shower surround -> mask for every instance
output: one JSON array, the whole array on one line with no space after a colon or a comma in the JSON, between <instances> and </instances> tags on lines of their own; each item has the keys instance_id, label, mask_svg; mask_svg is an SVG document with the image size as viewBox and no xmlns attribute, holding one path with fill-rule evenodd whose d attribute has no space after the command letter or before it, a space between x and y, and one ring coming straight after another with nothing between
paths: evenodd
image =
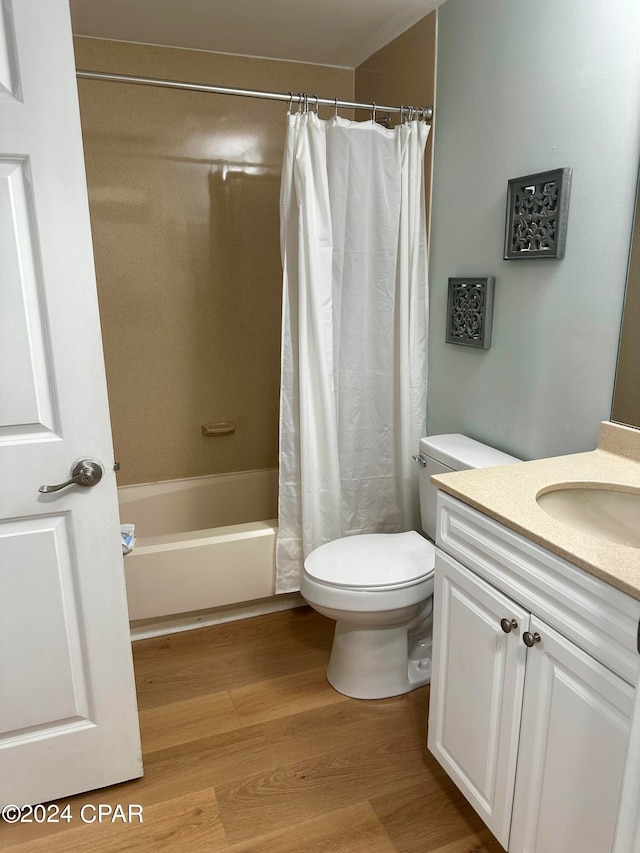
<instances>
[{"instance_id":1,"label":"shower surround","mask_svg":"<svg viewBox=\"0 0 640 853\"><path fill-rule=\"evenodd\" d=\"M153 516L163 504L181 515L186 500L197 513L184 525L164 515L164 528L147 532L141 519L136 550L124 560L132 619L165 618L189 608L200 610L272 594L274 583L273 548L276 532L274 502L249 517L203 519L211 492L201 484L206 480L232 490L258 476L276 482L282 274L278 232L279 185L285 133L285 106L278 103L78 80L105 357L119 485L122 522L135 521L143 507L133 505L143 495ZM383 103L432 104L436 13L432 13L354 70L84 38L75 39L77 68L277 91L299 91ZM216 420L234 420L236 434L217 438L202 437L201 424ZM250 554L254 570L233 580L238 554ZM188 596L177 566L191 565ZM334 111L320 108L320 117L328 118ZM203 557L207 571L196 568Z\"/></svg>"},{"instance_id":2,"label":"shower surround","mask_svg":"<svg viewBox=\"0 0 640 853\"><path fill-rule=\"evenodd\" d=\"M119 486L277 466L277 439L282 275L279 246L278 207L287 104L234 97L79 79L78 84L107 375L116 457L120 463ZM277 91L302 90L353 99L353 70L82 38L75 39L77 68ZM200 425L213 421L234 421L237 427L233 436L203 437Z\"/></svg>"}]
</instances>

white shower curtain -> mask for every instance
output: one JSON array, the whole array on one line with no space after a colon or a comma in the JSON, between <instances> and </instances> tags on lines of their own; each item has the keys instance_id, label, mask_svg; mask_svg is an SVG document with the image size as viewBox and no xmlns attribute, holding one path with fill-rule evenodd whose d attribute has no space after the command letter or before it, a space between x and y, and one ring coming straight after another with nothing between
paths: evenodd
<instances>
[{"instance_id":1,"label":"white shower curtain","mask_svg":"<svg viewBox=\"0 0 640 853\"><path fill-rule=\"evenodd\" d=\"M416 120L388 130L372 122L351 122L337 116L327 122L310 112L289 115L281 187L281 245L283 264L283 310L280 424L279 522L276 552L276 592L298 591L304 558L319 545L348 534L407 531L418 523L417 478L411 458L425 432L427 339L427 267L423 161L429 126Z\"/></svg>"}]
</instances>

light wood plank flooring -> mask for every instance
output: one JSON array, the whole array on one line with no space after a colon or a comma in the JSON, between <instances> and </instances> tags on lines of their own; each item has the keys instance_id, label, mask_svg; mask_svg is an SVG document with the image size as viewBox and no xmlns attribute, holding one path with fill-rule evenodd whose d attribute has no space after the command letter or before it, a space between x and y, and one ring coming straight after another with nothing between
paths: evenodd
<instances>
[{"instance_id":1,"label":"light wood plank flooring","mask_svg":"<svg viewBox=\"0 0 640 853\"><path fill-rule=\"evenodd\" d=\"M0 825L0 849L16 852L83 853L90 851L276 853L503 853L502 849L425 748L428 687L397 698L362 702L339 695L326 683L325 672L334 624L308 608L299 609L133 643L145 772L142 779L60 801L60 806L70 803L74 820L69 824ZM81 824L78 816L81 804L142 805L143 823Z\"/></svg>"}]
</instances>

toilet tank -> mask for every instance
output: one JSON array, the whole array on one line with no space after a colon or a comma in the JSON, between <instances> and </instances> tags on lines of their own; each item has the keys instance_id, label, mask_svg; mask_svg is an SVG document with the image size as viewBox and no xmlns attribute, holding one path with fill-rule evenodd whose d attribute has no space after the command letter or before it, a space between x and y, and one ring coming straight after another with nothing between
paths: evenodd
<instances>
[{"instance_id":1,"label":"toilet tank","mask_svg":"<svg viewBox=\"0 0 640 853\"><path fill-rule=\"evenodd\" d=\"M420 440L419 454L420 458L419 487L422 529L430 539L435 541L436 529L436 507L437 487L430 482L431 475L515 463L522 460L460 434L446 434L426 437Z\"/></svg>"}]
</instances>

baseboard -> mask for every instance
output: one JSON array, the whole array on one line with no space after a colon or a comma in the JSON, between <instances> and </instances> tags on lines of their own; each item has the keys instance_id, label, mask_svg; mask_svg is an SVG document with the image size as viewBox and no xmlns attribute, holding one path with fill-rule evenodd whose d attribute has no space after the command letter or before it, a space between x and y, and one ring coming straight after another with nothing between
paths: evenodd
<instances>
[{"instance_id":1,"label":"baseboard","mask_svg":"<svg viewBox=\"0 0 640 853\"><path fill-rule=\"evenodd\" d=\"M130 626L131 641L140 640L199 628L258 616L304 606L306 603L300 594L295 592L247 602L237 605L221 607L187 613L177 614L168 617L131 621Z\"/></svg>"}]
</instances>

